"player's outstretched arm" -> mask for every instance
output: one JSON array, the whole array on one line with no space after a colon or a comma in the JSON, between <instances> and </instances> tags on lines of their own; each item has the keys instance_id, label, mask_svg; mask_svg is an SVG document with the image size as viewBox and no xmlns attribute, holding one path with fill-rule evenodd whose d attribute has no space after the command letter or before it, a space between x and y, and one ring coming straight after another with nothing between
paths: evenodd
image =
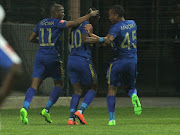
<instances>
[{"instance_id":1,"label":"player's outstretched arm","mask_svg":"<svg viewBox=\"0 0 180 135\"><path fill-rule=\"evenodd\" d=\"M85 41L83 41L89 43L87 42L95 43L106 43L102 45L105 46L107 46L105 44L111 44L111 40L107 37L100 37L94 34L93 33L93 28L91 24L87 24L87 26L86 24L84 28L87 30L90 37L87 37ZM114 40L113 38L112 42Z\"/></svg>"},{"instance_id":2,"label":"player's outstretched arm","mask_svg":"<svg viewBox=\"0 0 180 135\"><path fill-rule=\"evenodd\" d=\"M97 16L95 15L99 14L99 10L94 10L94 12L91 8L90 10L91 12L88 14L82 17L75 19L77 20L72 21L68 21L66 24L66 28L68 28L80 25L81 23L87 20L92 16Z\"/></svg>"},{"instance_id":3,"label":"player's outstretched arm","mask_svg":"<svg viewBox=\"0 0 180 135\"><path fill-rule=\"evenodd\" d=\"M99 38L95 37L89 37L88 34L82 34L82 38L83 42L89 44L98 43L99 42Z\"/></svg>"},{"instance_id":4,"label":"player's outstretched arm","mask_svg":"<svg viewBox=\"0 0 180 135\"><path fill-rule=\"evenodd\" d=\"M33 32L32 33L29 38L29 42L38 43L39 43L39 39L37 34Z\"/></svg>"},{"instance_id":5,"label":"player's outstretched arm","mask_svg":"<svg viewBox=\"0 0 180 135\"><path fill-rule=\"evenodd\" d=\"M111 43L114 39L115 38L111 35L109 34L106 36Z\"/></svg>"},{"instance_id":6,"label":"player's outstretched arm","mask_svg":"<svg viewBox=\"0 0 180 135\"><path fill-rule=\"evenodd\" d=\"M91 37L98 38L100 37L94 34L93 33L93 26L90 24L86 24L84 27L84 29L88 31L88 33Z\"/></svg>"},{"instance_id":7,"label":"player's outstretched arm","mask_svg":"<svg viewBox=\"0 0 180 135\"><path fill-rule=\"evenodd\" d=\"M101 37L97 36L97 38L95 34L94 33L94 37L89 37L85 36L87 37L82 38L84 43L92 44L95 43L106 43L104 44L103 44L103 46L107 46L105 44L111 44L111 40L110 42L109 38L105 37ZM81 36L83 37L83 35Z\"/></svg>"}]
</instances>

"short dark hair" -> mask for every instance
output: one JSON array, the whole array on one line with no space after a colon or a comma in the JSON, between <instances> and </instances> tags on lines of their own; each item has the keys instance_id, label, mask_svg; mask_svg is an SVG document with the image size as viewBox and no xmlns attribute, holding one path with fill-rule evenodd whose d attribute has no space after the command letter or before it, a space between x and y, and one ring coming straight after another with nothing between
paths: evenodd
<instances>
[{"instance_id":1,"label":"short dark hair","mask_svg":"<svg viewBox=\"0 0 180 135\"><path fill-rule=\"evenodd\" d=\"M52 6L51 4L50 11L51 14L57 11L59 7L64 7L62 5L58 4L53 4Z\"/></svg>"},{"instance_id":2,"label":"short dark hair","mask_svg":"<svg viewBox=\"0 0 180 135\"><path fill-rule=\"evenodd\" d=\"M125 12L124 8L120 5L115 5L110 8L112 10L114 14L118 14L119 17L124 17L125 16Z\"/></svg>"}]
</instances>

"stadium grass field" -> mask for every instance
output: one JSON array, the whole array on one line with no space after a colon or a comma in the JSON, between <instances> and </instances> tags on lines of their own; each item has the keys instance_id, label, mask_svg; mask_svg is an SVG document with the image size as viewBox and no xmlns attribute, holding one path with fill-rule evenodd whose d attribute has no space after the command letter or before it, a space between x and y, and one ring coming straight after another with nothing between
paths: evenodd
<instances>
[{"instance_id":1,"label":"stadium grass field","mask_svg":"<svg viewBox=\"0 0 180 135\"><path fill-rule=\"evenodd\" d=\"M25 125L21 124L19 117L19 109L15 109L1 110L1 128L0 135L133 135L180 135L180 108L143 108L143 112L140 116L136 116L133 111L133 108L128 107L120 108L116 108L116 126L108 126L108 119L109 121L107 109L106 107L89 107L85 113L85 118L89 125L75 125L71 126L67 124L69 116L69 107L60 106L58 107L53 107L51 110L51 116L53 120L52 124L47 123L44 119L40 114L42 108L33 109L29 109L29 113L28 116L29 120L29 124ZM78 124L80 122L77 120Z\"/></svg>"}]
</instances>

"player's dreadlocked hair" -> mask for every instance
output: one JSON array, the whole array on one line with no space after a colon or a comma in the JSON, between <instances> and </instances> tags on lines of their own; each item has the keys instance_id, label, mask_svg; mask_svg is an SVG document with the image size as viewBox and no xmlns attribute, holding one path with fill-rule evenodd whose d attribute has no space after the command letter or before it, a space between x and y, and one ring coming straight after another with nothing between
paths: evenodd
<instances>
[{"instance_id":1,"label":"player's dreadlocked hair","mask_svg":"<svg viewBox=\"0 0 180 135\"><path fill-rule=\"evenodd\" d=\"M119 5L115 5L113 6L109 9L113 9L111 10L115 13L113 14L118 14L119 17L124 17L125 15L125 11L123 7Z\"/></svg>"},{"instance_id":2,"label":"player's dreadlocked hair","mask_svg":"<svg viewBox=\"0 0 180 135\"><path fill-rule=\"evenodd\" d=\"M100 18L100 14L95 15L97 16L91 16L89 19L89 23L92 24L96 23L96 21ZM96 8L92 7L91 9L94 10L96 10ZM90 13L90 9L88 11L88 13Z\"/></svg>"}]
</instances>

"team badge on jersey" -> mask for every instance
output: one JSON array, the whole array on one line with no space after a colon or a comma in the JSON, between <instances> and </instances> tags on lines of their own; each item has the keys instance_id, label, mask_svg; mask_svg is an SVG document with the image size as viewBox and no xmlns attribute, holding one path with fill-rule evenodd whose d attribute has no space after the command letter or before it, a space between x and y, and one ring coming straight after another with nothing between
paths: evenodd
<instances>
[{"instance_id":1,"label":"team badge on jersey","mask_svg":"<svg viewBox=\"0 0 180 135\"><path fill-rule=\"evenodd\" d=\"M67 20L61 20L58 22L63 23Z\"/></svg>"}]
</instances>

